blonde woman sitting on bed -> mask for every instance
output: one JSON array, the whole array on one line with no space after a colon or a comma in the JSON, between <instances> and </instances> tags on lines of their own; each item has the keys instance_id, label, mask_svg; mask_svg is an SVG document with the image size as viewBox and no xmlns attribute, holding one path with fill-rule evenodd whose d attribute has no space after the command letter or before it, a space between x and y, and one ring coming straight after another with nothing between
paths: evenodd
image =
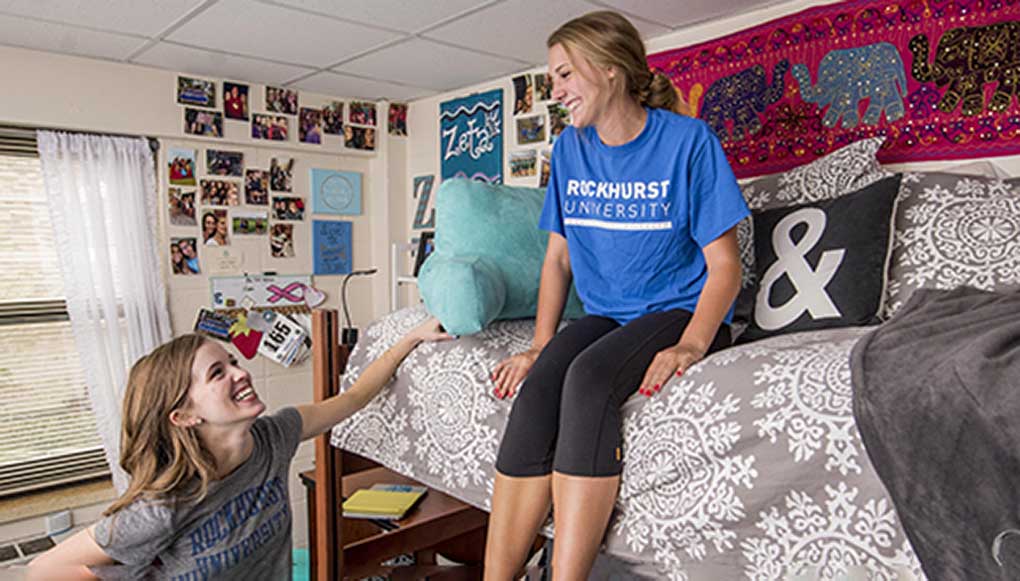
<instances>
[{"instance_id":1,"label":"blonde woman sitting on bed","mask_svg":"<svg viewBox=\"0 0 1020 581\"><path fill-rule=\"evenodd\" d=\"M260 417L266 407L255 391L250 374L217 342L192 333L172 340L136 362L130 373L123 406L121 465L132 478L128 490L105 511L103 519L36 558L29 567L29 578L62 580L106 578L141 579L290 579L292 535L288 485L291 462L300 441L319 435L367 404L385 385L402 360L420 342L449 338L432 318L411 331L371 365L346 392L322 402L285 408L270 416Z\"/></svg>"},{"instance_id":2,"label":"blonde woman sitting on bed","mask_svg":"<svg viewBox=\"0 0 1020 581\"><path fill-rule=\"evenodd\" d=\"M719 142L704 122L672 112L681 106L668 78L649 70L642 41L632 24L614 12L595 12L566 23L548 38L552 96L571 112L571 125L557 139L552 155L551 174L539 227L551 231L541 277L533 348L498 364L493 375L497 397L508 397L524 379L511 412L499 452L486 551L485 579L509 580L522 565L536 533L553 505L555 536L552 570L553 580L587 578L613 509L624 461L620 438L620 405L636 391L648 397L656 394L673 374L681 374L708 353L729 345L732 306L740 285L740 266L735 227L749 212ZM588 315L555 333L572 279Z\"/></svg>"}]
</instances>

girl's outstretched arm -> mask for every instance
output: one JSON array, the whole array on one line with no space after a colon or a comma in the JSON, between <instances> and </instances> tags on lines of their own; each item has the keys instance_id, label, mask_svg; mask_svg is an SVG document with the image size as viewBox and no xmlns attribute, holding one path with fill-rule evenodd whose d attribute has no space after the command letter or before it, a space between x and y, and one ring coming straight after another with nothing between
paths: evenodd
<instances>
[{"instance_id":1,"label":"girl's outstretched arm","mask_svg":"<svg viewBox=\"0 0 1020 581\"><path fill-rule=\"evenodd\" d=\"M345 392L318 403L302 405L297 407L302 419L302 440L317 436L362 408L387 384L397 368L407 355L422 341L443 340L453 338L441 330L438 320L432 318L410 331L380 357L371 363L352 386Z\"/></svg>"},{"instance_id":2,"label":"girl's outstretched arm","mask_svg":"<svg viewBox=\"0 0 1020 581\"><path fill-rule=\"evenodd\" d=\"M27 579L34 581L70 581L99 579L87 566L110 565L114 564L114 560L108 556L96 542L92 535L93 526L78 532L37 557L29 564Z\"/></svg>"}]
</instances>

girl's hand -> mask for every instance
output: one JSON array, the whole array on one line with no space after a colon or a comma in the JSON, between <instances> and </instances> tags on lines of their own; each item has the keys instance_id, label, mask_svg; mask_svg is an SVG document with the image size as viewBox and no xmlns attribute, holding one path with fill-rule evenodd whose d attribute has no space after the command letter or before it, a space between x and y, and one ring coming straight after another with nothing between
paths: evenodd
<instances>
[{"instance_id":1,"label":"girl's hand","mask_svg":"<svg viewBox=\"0 0 1020 581\"><path fill-rule=\"evenodd\" d=\"M406 337L416 341L426 341L430 342L437 341L449 340L455 337L445 332L440 323L434 316L427 320L407 333Z\"/></svg>"},{"instance_id":2,"label":"girl's hand","mask_svg":"<svg viewBox=\"0 0 1020 581\"><path fill-rule=\"evenodd\" d=\"M518 386L525 378L541 352L541 349L534 347L526 351L508 358L497 364L491 376L495 386L493 393L498 399L502 399L513 396Z\"/></svg>"},{"instance_id":3,"label":"girl's hand","mask_svg":"<svg viewBox=\"0 0 1020 581\"><path fill-rule=\"evenodd\" d=\"M649 397L659 392L668 379L674 374L680 376L694 364L701 360L705 354L703 350L681 343L658 352L649 366L638 390L640 394Z\"/></svg>"}]
</instances>

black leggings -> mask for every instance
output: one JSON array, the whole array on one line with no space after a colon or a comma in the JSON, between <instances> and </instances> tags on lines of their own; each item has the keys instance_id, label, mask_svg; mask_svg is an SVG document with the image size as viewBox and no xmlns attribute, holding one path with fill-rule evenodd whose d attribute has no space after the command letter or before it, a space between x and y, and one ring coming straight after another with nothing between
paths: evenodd
<instances>
[{"instance_id":1,"label":"black leggings","mask_svg":"<svg viewBox=\"0 0 1020 581\"><path fill-rule=\"evenodd\" d=\"M511 411L501 444L496 464L497 471L507 476L520 477L547 475L553 470L570 475L595 477L619 475L623 469L620 443L621 420L620 407L639 386L654 356L660 351L678 342L692 314L684 309L644 315L623 326L611 319L597 316L587 316L569 325L556 335L543 350L520 389ZM731 344L729 326L722 324L709 350L709 354Z\"/></svg>"}]
</instances>

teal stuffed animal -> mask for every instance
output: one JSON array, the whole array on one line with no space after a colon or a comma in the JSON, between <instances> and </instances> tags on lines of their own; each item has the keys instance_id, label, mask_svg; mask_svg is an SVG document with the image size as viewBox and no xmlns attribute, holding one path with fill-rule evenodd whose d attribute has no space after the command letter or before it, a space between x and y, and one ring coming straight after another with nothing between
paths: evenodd
<instances>
[{"instance_id":1,"label":"teal stuffed animal","mask_svg":"<svg viewBox=\"0 0 1020 581\"><path fill-rule=\"evenodd\" d=\"M549 234L537 227L545 195L542 189L493 185L462 179L451 179L443 182L436 192L436 222L435 249L423 264L418 277L418 288L428 311L438 318L447 331L456 335L477 333L494 320L535 317L536 312L540 274ZM583 308L572 286L564 312L564 318L578 318L584 315Z\"/></svg>"}]
</instances>

